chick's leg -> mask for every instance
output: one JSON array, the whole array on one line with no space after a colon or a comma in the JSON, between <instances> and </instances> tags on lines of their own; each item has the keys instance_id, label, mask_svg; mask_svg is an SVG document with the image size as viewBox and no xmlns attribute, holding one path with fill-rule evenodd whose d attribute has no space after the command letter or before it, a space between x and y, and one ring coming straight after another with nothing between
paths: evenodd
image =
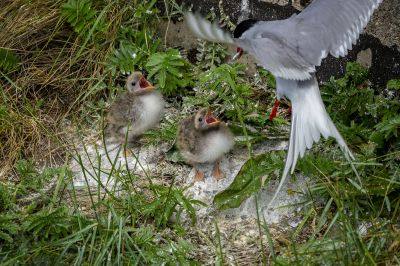
<instances>
[{"instance_id":1,"label":"chick's leg","mask_svg":"<svg viewBox=\"0 0 400 266\"><path fill-rule=\"evenodd\" d=\"M218 161L216 162L215 162L212 174L213 176L216 180L220 180L224 178L225 176L225 175L221 169L220 168L220 164L219 166L220 162Z\"/></svg>"},{"instance_id":2,"label":"chick's leg","mask_svg":"<svg viewBox=\"0 0 400 266\"><path fill-rule=\"evenodd\" d=\"M132 154L131 150L127 147L125 146L124 145L123 151L124 157L130 157Z\"/></svg>"},{"instance_id":3,"label":"chick's leg","mask_svg":"<svg viewBox=\"0 0 400 266\"><path fill-rule=\"evenodd\" d=\"M140 136L135 136L137 135L129 136L128 134L128 138L124 138L123 143L124 150L124 154L126 157L129 156L133 156L133 150L136 152L137 149L139 153L140 151L141 146L139 142L140 138Z\"/></svg>"},{"instance_id":4,"label":"chick's leg","mask_svg":"<svg viewBox=\"0 0 400 266\"><path fill-rule=\"evenodd\" d=\"M193 169L194 167L195 173L194 180L195 182L204 181L204 173L202 172L197 169L196 164L193 164Z\"/></svg>"}]
</instances>

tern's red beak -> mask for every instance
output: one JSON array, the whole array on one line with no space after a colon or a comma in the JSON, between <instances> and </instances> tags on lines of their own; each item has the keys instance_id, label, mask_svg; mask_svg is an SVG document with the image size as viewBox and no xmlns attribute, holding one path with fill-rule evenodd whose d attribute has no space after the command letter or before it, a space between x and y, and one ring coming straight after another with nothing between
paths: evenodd
<instances>
[{"instance_id":1,"label":"tern's red beak","mask_svg":"<svg viewBox=\"0 0 400 266\"><path fill-rule=\"evenodd\" d=\"M242 56L243 52L244 52L242 48L238 47L237 50L236 54L234 55L232 59L233 61L238 59Z\"/></svg>"},{"instance_id":2,"label":"tern's red beak","mask_svg":"<svg viewBox=\"0 0 400 266\"><path fill-rule=\"evenodd\" d=\"M211 111L209 109L208 112L206 114L205 118L207 125L214 126L219 125L220 123L220 121L212 115Z\"/></svg>"},{"instance_id":3,"label":"tern's red beak","mask_svg":"<svg viewBox=\"0 0 400 266\"><path fill-rule=\"evenodd\" d=\"M139 81L139 85L141 89L142 90L146 91L150 91L154 89L155 87L147 80L143 77L141 77L141 79Z\"/></svg>"}]
</instances>

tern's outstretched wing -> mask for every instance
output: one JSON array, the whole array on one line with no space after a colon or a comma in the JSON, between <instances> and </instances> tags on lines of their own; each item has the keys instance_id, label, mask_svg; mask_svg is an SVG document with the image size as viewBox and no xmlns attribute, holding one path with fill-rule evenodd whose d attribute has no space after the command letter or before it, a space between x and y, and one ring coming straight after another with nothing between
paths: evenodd
<instances>
[{"instance_id":1,"label":"tern's outstretched wing","mask_svg":"<svg viewBox=\"0 0 400 266\"><path fill-rule=\"evenodd\" d=\"M315 72L315 66L319 66L322 61L329 53L336 57L345 56L356 42L360 34L370 18L373 12L383 0L314 0L310 5L299 14L291 17L285 20L265 22L259 22L242 35L240 39L235 41L239 46L246 50L256 58L265 68L269 70L277 77L293 80L304 80L312 78L310 73Z\"/></svg>"},{"instance_id":2,"label":"tern's outstretched wing","mask_svg":"<svg viewBox=\"0 0 400 266\"><path fill-rule=\"evenodd\" d=\"M243 33L240 39L234 39L216 25L197 15L186 13L186 21L193 32L200 38L215 42L234 43L254 56L257 61L277 77L292 80L306 80L311 78L311 73L315 71L315 66L321 65L321 60L329 54L337 57L346 55L348 51L356 41L369 20L373 12L383 0L315 0L299 14L285 20L273 21L260 21Z\"/></svg>"},{"instance_id":3,"label":"tern's outstretched wing","mask_svg":"<svg viewBox=\"0 0 400 266\"><path fill-rule=\"evenodd\" d=\"M227 32L222 29L215 23L211 23L207 20L198 14L190 13L192 12L188 12L184 14L185 20L192 32L200 38L208 41L215 42L229 43L233 44L234 42L232 38L230 33Z\"/></svg>"},{"instance_id":4,"label":"tern's outstretched wing","mask_svg":"<svg viewBox=\"0 0 400 266\"><path fill-rule=\"evenodd\" d=\"M329 53L336 57L347 55L348 50L351 50L353 44L355 44L360 34L368 22L375 9L376 9L383 0L314 0L310 5L293 19L302 26L298 27L311 38L318 41L324 45L320 49L326 53L320 59L324 57ZM312 25L320 25L319 30L314 30ZM308 49L305 45L302 49Z\"/></svg>"}]
</instances>

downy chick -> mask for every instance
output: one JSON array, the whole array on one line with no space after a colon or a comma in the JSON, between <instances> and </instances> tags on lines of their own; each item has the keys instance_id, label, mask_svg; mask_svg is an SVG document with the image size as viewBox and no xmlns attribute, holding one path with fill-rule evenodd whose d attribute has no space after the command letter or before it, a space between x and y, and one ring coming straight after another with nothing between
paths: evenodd
<instances>
[{"instance_id":1,"label":"downy chick","mask_svg":"<svg viewBox=\"0 0 400 266\"><path fill-rule=\"evenodd\" d=\"M107 131L108 135L120 143L124 143L126 134L128 143L131 143L138 139L145 131L157 125L163 116L165 102L160 92L156 91L154 86L150 82L146 80L141 72L134 72L127 78L126 83L127 91L117 97L111 106L106 119L108 124Z\"/></svg>"},{"instance_id":2,"label":"downy chick","mask_svg":"<svg viewBox=\"0 0 400 266\"><path fill-rule=\"evenodd\" d=\"M179 125L178 132L177 145L182 155L187 162L193 165L195 172L195 181L202 181L204 178L204 173L199 171L196 166L196 164L209 162L214 163L213 176L217 181L224 177L224 173L220 170L219 161L223 155L231 150L234 144L234 139L233 135L225 124L214 117L210 110L202 109L194 115L183 120Z\"/></svg>"}]
</instances>

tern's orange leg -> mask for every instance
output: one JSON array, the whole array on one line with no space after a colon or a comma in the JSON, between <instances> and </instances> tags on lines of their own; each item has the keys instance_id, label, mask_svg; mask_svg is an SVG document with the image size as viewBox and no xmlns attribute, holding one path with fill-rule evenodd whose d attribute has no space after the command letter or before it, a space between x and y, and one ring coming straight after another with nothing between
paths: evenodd
<instances>
[{"instance_id":1,"label":"tern's orange leg","mask_svg":"<svg viewBox=\"0 0 400 266\"><path fill-rule=\"evenodd\" d=\"M272 121L277 115L278 108L280 104L280 100L278 99L277 99L272 109L271 113L269 117L269 121L270 120Z\"/></svg>"}]
</instances>

